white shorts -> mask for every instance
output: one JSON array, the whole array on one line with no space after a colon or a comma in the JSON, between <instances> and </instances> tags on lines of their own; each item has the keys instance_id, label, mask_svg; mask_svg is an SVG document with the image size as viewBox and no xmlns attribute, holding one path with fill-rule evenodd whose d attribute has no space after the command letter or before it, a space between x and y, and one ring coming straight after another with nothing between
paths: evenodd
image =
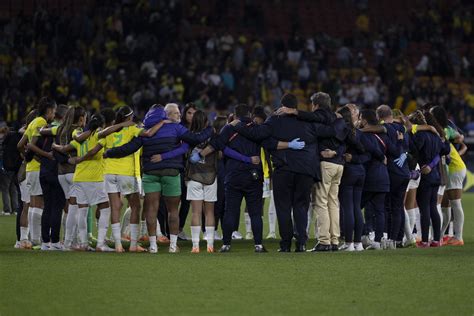
<instances>
[{"instance_id":1,"label":"white shorts","mask_svg":"<svg viewBox=\"0 0 474 316\"><path fill-rule=\"evenodd\" d=\"M75 182L71 195L75 196L78 204L93 206L101 203L108 202L108 197L105 191L104 182Z\"/></svg>"},{"instance_id":2,"label":"white shorts","mask_svg":"<svg viewBox=\"0 0 474 316\"><path fill-rule=\"evenodd\" d=\"M27 187L26 180L25 178L25 180L21 182L19 186L20 186L21 201L25 203L30 203L30 195Z\"/></svg>"},{"instance_id":3,"label":"white shorts","mask_svg":"<svg viewBox=\"0 0 474 316\"><path fill-rule=\"evenodd\" d=\"M442 185L442 187L440 184L438 191L438 196L443 196L446 188L446 185Z\"/></svg>"},{"instance_id":4,"label":"white shorts","mask_svg":"<svg viewBox=\"0 0 474 316\"><path fill-rule=\"evenodd\" d=\"M407 188L407 192L412 189L417 189L419 186L421 178L421 175L420 175L417 180L410 180L408 185Z\"/></svg>"},{"instance_id":5,"label":"white shorts","mask_svg":"<svg viewBox=\"0 0 474 316\"><path fill-rule=\"evenodd\" d=\"M74 191L73 186L74 188L73 176L75 175L72 173L67 173L69 174L58 175L58 180L63 191L66 199L68 199L72 196L75 197L75 195L73 195Z\"/></svg>"},{"instance_id":6,"label":"white shorts","mask_svg":"<svg viewBox=\"0 0 474 316\"><path fill-rule=\"evenodd\" d=\"M212 185L205 185L201 183L191 180L187 182L187 200L202 200L206 202L217 202L217 178Z\"/></svg>"},{"instance_id":7,"label":"white shorts","mask_svg":"<svg viewBox=\"0 0 474 316\"><path fill-rule=\"evenodd\" d=\"M108 193L120 193L124 195L128 195L130 194L139 192L138 181L134 176L115 175L109 174L104 175L105 191Z\"/></svg>"},{"instance_id":8,"label":"white shorts","mask_svg":"<svg viewBox=\"0 0 474 316\"><path fill-rule=\"evenodd\" d=\"M463 189L463 184L464 180L466 177L466 169L463 169L462 171L450 173L448 175L448 183L446 187L446 190L460 189Z\"/></svg>"},{"instance_id":9,"label":"white shorts","mask_svg":"<svg viewBox=\"0 0 474 316\"><path fill-rule=\"evenodd\" d=\"M26 173L26 184L30 197L33 196L39 196L43 195L43 194L40 182L40 172L38 171L31 171Z\"/></svg>"}]
</instances>

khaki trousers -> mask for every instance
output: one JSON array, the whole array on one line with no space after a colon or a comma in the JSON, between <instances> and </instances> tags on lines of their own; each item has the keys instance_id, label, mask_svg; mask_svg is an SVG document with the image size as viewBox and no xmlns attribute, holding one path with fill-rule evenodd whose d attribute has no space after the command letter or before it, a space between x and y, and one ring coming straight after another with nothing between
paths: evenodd
<instances>
[{"instance_id":1,"label":"khaki trousers","mask_svg":"<svg viewBox=\"0 0 474 316\"><path fill-rule=\"evenodd\" d=\"M319 243L326 245L333 244L337 245L339 242L340 231L339 214L339 203L338 196L339 186L343 172L343 165L341 165L323 161L321 164L321 170L322 180L316 184L316 197L315 210L317 222L318 239Z\"/></svg>"}]
</instances>

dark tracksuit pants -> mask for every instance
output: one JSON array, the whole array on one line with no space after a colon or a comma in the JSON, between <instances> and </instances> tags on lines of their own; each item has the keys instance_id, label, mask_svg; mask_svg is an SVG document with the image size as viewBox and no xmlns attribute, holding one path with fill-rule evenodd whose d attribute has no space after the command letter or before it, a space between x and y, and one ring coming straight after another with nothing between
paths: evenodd
<instances>
[{"instance_id":1,"label":"dark tracksuit pants","mask_svg":"<svg viewBox=\"0 0 474 316\"><path fill-rule=\"evenodd\" d=\"M186 220L189 212L190 207L190 203L187 199L187 188L185 183L184 174L185 173L181 172L181 192L182 190L181 199L179 213L179 229L182 230L185 225Z\"/></svg>"},{"instance_id":2,"label":"dark tracksuit pants","mask_svg":"<svg viewBox=\"0 0 474 316\"><path fill-rule=\"evenodd\" d=\"M214 209L215 223L215 227L216 231L218 229L219 221L220 220L222 226L222 220L225 213L225 190L224 179L224 175L218 174L217 179L217 200L215 203Z\"/></svg>"},{"instance_id":3,"label":"dark tracksuit pants","mask_svg":"<svg viewBox=\"0 0 474 316\"><path fill-rule=\"evenodd\" d=\"M361 207L365 208L365 213L366 225L365 229L366 233L375 230L375 241L380 242L383 236L384 229L385 225L385 198L386 192L376 192L364 191L362 195L362 200ZM375 227L371 227L372 219L371 217L373 213L375 216ZM369 210L369 212L366 211Z\"/></svg>"},{"instance_id":4,"label":"dark tracksuit pants","mask_svg":"<svg viewBox=\"0 0 474 316\"><path fill-rule=\"evenodd\" d=\"M439 185L434 185L421 179L419 186L417 190L417 194L416 198L418 206L420 210L420 216L422 239L423 242L428 242L429 234L430 220L433 227L433 235L435 241L440 241L440 226L441 220L437 210L437 196Z\"/></svg>"},{"instance_id":5,"label":"dark tracksuit pants","mask_svg":"<svg viewBox=\"0 0 474 316\"><path fill-rule=\"evenodd\" d=\"M169 230L168 219L168 213L165 202L163 197L161 197L160 200L159 209L157 215L158 220L160 224L161 231L164 235L169 236L170 236Z\"/></svg>"},{"instance_id":6,"label":"dark tracksuit pants","mask_svg":"<svg viewBox=\"0 0 474 316\"><path fill-rule=\"evenodd\" d=\"M389 239L399 241L399 233L402 226L402 221L404 218L404 199L409 180L393 174L390 174L390 192L386 196L385 203L385 207L387 222L387 231Z\"/></svg>"},{"instance_id":7,"label":"dark tracksuit pants","mask_svg":"<svg viewBox=\"0 0 474 316\"><path fill-rule=\"evenodd\" d=\"M44 208L41 220L42 240L45 243L51 242L56 244L60 239L60 233L62 213L65 205L65 196L59 182L56 177L53 178L45 176L46 177L40 177L40 182L43 193L44 203Z\"/></svg>"},{"instance_id":8,"label":"dark tracksuit pants","mask_svg":"<svg viewBox=\"0 0 474 316\"><path fill-rule=\"evenodd\" d=\"M243 198L245 198L251 221L252 231L254 235L254 241L256 245L262 244L263 225L262 214L262 208L263 202L262 195L263 187L261 179L255 181L250 172L245 170L240 174L230 179L225 185L225 212L221 223L223 231L223 241L224 245L231 245L232 234L240 219L240 210Z\"/></svg>"},{"instance_id":9,"label":"dark tracksuit pants","mask_svg":"<svg viewBox=\"0 0 474 316\"><path fill-rule=\"evenodd\" d=\"M342 226L346 243L355 242L360 242L364 226L364 221L361 209L361 205L362 193L364 184L365 174L357 175L350 174L352 175L344 176L341 183L339 194L340 206L343 219Z\"/></svg>"},{"instance_id":10,"label":"dark tracksuit pants","mask_svg":"<svg viewBox=\"0 0 474 316\"><path fill-rule=\"evenodd\" d=\"M281 238L280 246L283 248L290 248L293 236L296 235L298 245L305 245L308 237L306 231L308 218L307 214L310 201L311 190L315 180L311 176L276 169L273 175L273 187L274 199L278 222L279 231ZM294 228L291 215L293 209L293 217L295 222L296 234L294 234Z\"/></svg>"}]
</instances>

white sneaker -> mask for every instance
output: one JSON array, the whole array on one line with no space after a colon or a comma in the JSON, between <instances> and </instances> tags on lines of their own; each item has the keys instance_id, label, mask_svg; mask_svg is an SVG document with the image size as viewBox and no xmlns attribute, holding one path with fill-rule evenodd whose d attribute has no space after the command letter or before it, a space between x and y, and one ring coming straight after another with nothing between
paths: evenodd
<instances>
[{"instance_id":1,"label":"white sneaker","mask_svg":"<svg viewBox=\"0 0 474 316\"><path fill-rule=\"evenodd\" d=\"M354 243L354 250L357 251L364 251L364 248L362 243L360 242L356 243Z\"/></svg>"},{"instance_id":2,"label":"white sneaker","mask_svg":"<svg viewBox=\"0 0 474 316\"><path fill-rule=\"evenodd\" d=\"M354 244L354 243L350 242L352 243L344 243L339 249L339 250L344 251L348 251L350 252L355 251Z\"/></svg>"},{"instance_id":3,"label":"white sneaker","mask_svg":"<svg viewBox=\"0 0 474 316\"><path fill-rule=\"evenodd\" d=\"M374 241L375 239L375 232L372 231L371 233L370 231L368 237L370 241Z\"/></svg>"},{"instance_id":4,"label":"white sneaker","mask_svg":"<svg viewBox=\"0 0 474 316\"><path fill-rule=\"evenodd\" d=\"M49 250L52 251L59 251L63 250L63 245L59 242L55 243L51 243L50 248Z\"/></svg>"},{"instance_id":5,"label":"white sneaker","mask_svg":"<svg viewBox=\"0 0 474 316\"><path fill-rule=\"evenodd\" d=\"M169 253L179 253L180 251L179 247L177 246L170 246L169 249Z\"/></svg>"},{"instance_id":6,"label":"white sneaker","mask_svg":"<svg viewBox=\"0 0 474 316\"><path fill-rule=\"evenodd\" d=\"M40 250L45 251L50 250L50 244L48 243L41 243L41 247Z\"/></svg>"},{"instance_id":7,"label":"white sneaker","mask_svg":"<svg viewBox=\"0 0 474 316\"><path fill-rule=\"evenodd\" d=\"M276 239L276 234L274 232L270 232L267 236L266 239Z\"/></svg>"},{"instance_id":8,"label":"white sneaker","mask_svg":"<svg viewBox=\"0 0 474 316\"><path fill-rule=\"evenodd\" d=\"M218 231L215 231L214 236L214 240L222 240L222 236L220 235Z\"/></svg>"},{"instance_id":9,"label":"white sneaker","mask_svg":"<svg viewBox=\"0 0 474 316\"><path fill-rule=\"evenodd\" d=\"M370 244L371 242L369 236L365 235L364 234L361 238L361 242L363 246L363 247L367 248Z\"/></svg>"},{"instance_id":10,"label":"white sneaker","mask_svg":"<svg viewBox=\"0 0 474 316\"><path fill-rule=\"evenodd\" d=\"M253 238L253 233L251 232L247 232L246 235L245 239L248 240L252 240Z\"/></svg>"},{"instance_id":11,"label":"white sneaker","mask_svg":"<svg viewBox=\"0 0 474 316\"><path fill-rule=\"evenodd\" d=\"M106 244L101 245L103 246L97 246L95 250L97 251L95 252L115 252L115 249L110 247Z\"/></svg>"},{"instance_id":12,"label":"white sneaker","mask_svg":"<svg viewBox=\"0 0 474 316\"><path fill-rule=\"evenodd\" d=\"M14 249L19 249L20 247L20 241L16 241L14 247Z\"/></svg>"},{"instance_id":13,"label":"white sneaker","mask_svg":"<svg viewBox=\"0 0 474 316\"><path fill-rule=\"evenodd\" d=\"M158 247L157 245L155 246L150 246L149 249L149 253L153 254L157 254L158 252Z\"/></svg>"},{"instance_id":14,"label":"white sneaker","mask_svg":"<svg viewBox=\"0 0 474 316\"><path fill-rule=\"evenodd\" d=\"M179 240L189 240L187 236L184 231L182 231L177 234L179 235L177 235Z\"/></svg>"},{"instance_id":15,"label":"white sneaker","mask_svg":"<svg viewBox=\"0 0 474 316\"><path fill-rule=\"evenodd\" d=\"M232 239L239 240L243 239L243 237L241 233L237 231L234 231L232 234Z\"/></svg>"},{"instance_id":16,"label":"white sneaker","mask_svg":"<svg viewBox=\"0 0 474 316\"><path fill-rule=\"evenodd\" d=\"M381 245L381 243L379 242L375 242L375 241L373 242L365 249L370 250L382 250Z\"/></svg>"}]
</instances>

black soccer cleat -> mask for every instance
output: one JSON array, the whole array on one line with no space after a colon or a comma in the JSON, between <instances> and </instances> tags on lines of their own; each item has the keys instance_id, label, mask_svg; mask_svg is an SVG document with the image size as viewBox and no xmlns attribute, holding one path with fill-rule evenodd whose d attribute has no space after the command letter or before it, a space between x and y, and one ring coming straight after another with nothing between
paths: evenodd
<instances>
[{"instance_id":1,"label":"black soccer cleat","mask_svg":"<svg viewBox=\"0 0 474 316\"><path fill-rule=\"evenodd\" d=\"M225 253L230 252L231 246L229 245L224 245L220 248L219 252L221 253Z\"/></svg>"}]
</instances>

